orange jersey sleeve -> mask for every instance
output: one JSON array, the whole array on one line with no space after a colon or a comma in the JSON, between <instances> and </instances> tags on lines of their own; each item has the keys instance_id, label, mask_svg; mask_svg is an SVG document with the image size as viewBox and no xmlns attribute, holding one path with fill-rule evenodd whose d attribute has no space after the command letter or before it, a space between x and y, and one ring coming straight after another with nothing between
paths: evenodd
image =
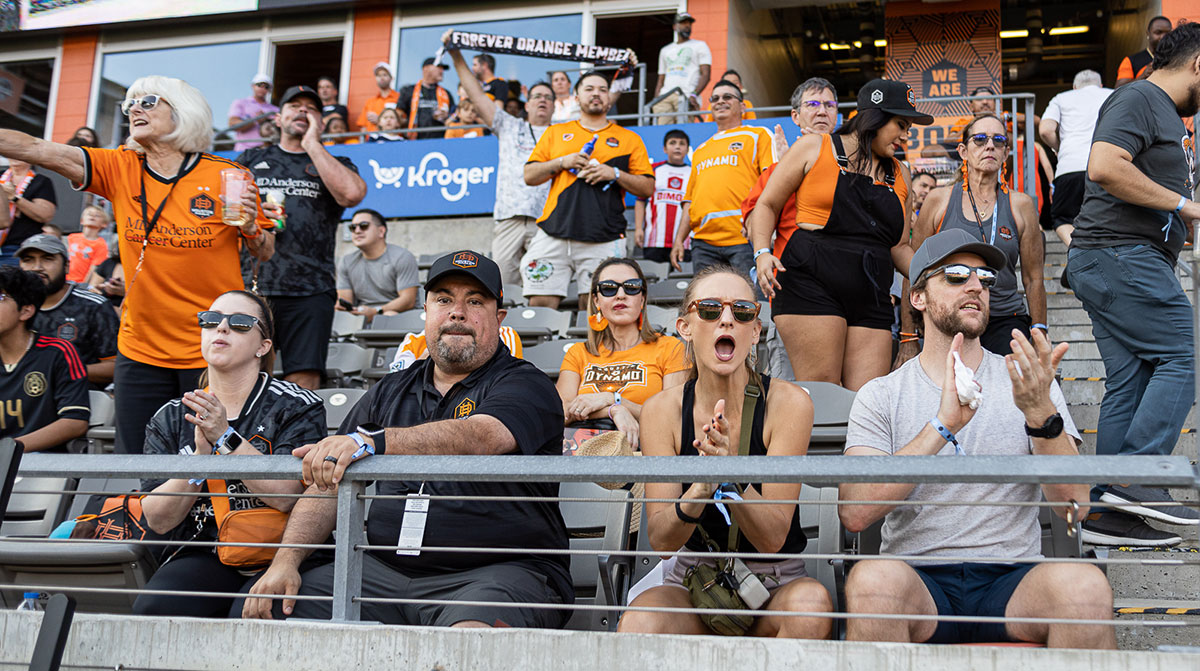
<instances>
[{"instance_id":1,"label":"orange jersey sleeve","mask_svg":"<svg viewBox=\"0 0 1200 671\"><path fill-rule=\"evenodd\" d=\"M1118 68L1117 77L1118 80L1123 79L1134 79L1136 75L1133 70L1131 61L1129 57L1125 57L1120 63Z\"/></svg>"}]
</instances>

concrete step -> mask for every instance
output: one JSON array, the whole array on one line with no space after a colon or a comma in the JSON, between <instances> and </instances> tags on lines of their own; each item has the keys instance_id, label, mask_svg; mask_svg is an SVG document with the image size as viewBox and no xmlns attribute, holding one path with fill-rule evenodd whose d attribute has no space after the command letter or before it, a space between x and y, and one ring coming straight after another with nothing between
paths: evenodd
<instances>
[{"instance_id":1,"label":"concrete step","mask_svg":"<svg viewBox=\"0 0 1200 671\"><path fill-rule=\"evenodd\" d=\"M1110 558L1160 562L1140 564L1109 564L1107 573L1114 592L1114 599L1163 599L1189 601L1200 601L1200 554L1191 552L1145 551L1126 551L1113 548L1109 553ZM1167 530L1179 533L1180 527L1163 527Z\"/></svg>"},{"instance_id":2,"label":"concrete step","mask_svg":"<svg viewBox=\"0 0 1200 671\"><path fill-rule=\"evenodd\" d=\"M1047 308L1069 308L1082 309L1082 304L1075 296L1073 292L1065 291L1060 291L1056 292L1047 292Z\"/></svg>"},{"instance_id":3,"label":"concrete step","mask_svg":"<svg viewBox=\"0 0 1200 671\"><path fill-rule=\"evenodd\" d=\"M1124 650L1153 650L1162 645L1195 646L1200 638L1200 618L1195 609L1200 608L1200 601L1193 601L1162 599L1114 599L1115 619L1123 621L1148 622L1142 626L1121 626L1116 628L1118 648ZM1184 622L1191 626L1153 626L1157 622ZM1184 610L1184 615L1177 612L1162 612L1165 610L1175 611Z\"/></svg>"},{"instance_id":4,"label":"concrete step","mask_svg":"<svg viewBox=\"0 0 1200 671\"><path fill-rule=\"evenodd\" d=\"M1105 376L1105 369L1102 360L1072 359L1064 359L1060 364L1058 372L1062 377L1101 377Z\"/></svg>"},{"instance_id":5,"label":"concrete step","mask_svg":"<svg viewBox=\"0 0 1200 671\"><path fill-rule=\"evenodd\" d=\"M1099 404L1103 398L1105 385L1103 378L1089 377L1085 378L1064 378L1060 385L1069 405Z\"/></svg>"},{"instance_id":6,"label":"concrete step","mask_svg":"<svg viewBox=\"0 0 1200 671\"><path fill-rule=\"evenodd\" d=\"M1094 429L1098 427L1099 405L1083 404L1079 405L1072 405L1070 408L1073 418L1077 426L1081 429ZM1194 405L1189 412L1184 424L1185 430L1190 431L1196 426L1196 410Z\"/></svg>"},{"instance_id":7,"label":"concrete step","mask_svg":"<svg viewBox=\"0 0 1200 671\"><path fill-rule=\"evenodd\" d=\"M1084 342L1072 342L1070 347L1064 356L1063 361L1072 360L1094 360L1099 362L1101 358L1097 346L1094 341L1090 341Z\"/></svg>"},{"instance_id":8,"label":"concrete step","mask_svg":"<svg viewBox=\"0 0 1200 671\"><path fill-rule=\"evenodd\" d=\"M1047 313L1048 324L1052 327L1061 326L1087 326L1090 332L1091 319L1086 310L1081 307L1064 307L1048 308Z\"/></svg>"},{"instance_id":9,"label":"concrete step","mask_svg":"<svg viewBox=\"0 0 1200 671\"><path fill-rule=\"evenodd\" d=\"M1050 325L1051 328L1050 333L1051 340L1056 343L1061 342L1077 343L1084 342L1094 342L1094 338L1090 324L1057 325L1051 320Z\"/></svg>"},{"instance_id":10,"label":"concrete step","mask_svg":"<svg viewBox=\"0 0 1200 671\"><path fill-rule=\"evenodd\" d=\"M1194 462L1198 459L1197 434L1193 433L1181 434L1173 452L1173 456L1183 456ZM1093 432L1081 433L1082 443L1079 448L1080 453L1086 455L1095 455L1098 434ZM1076 418L1077 410L1073 407L1071 411L1072 419ZM1182 498L1187 499L1185 495L1181 494ZM1095 427L1082 427L1086 429ZM1181 498L1177 496L1177 500Z\"/></svg>"}]
</instances>

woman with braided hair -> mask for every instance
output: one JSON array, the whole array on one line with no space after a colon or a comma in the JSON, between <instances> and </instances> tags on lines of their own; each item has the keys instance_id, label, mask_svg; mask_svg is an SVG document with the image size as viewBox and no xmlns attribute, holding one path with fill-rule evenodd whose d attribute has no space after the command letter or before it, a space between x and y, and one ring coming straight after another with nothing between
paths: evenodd
<instances>
[{"instance_id":1,"label":"woman with braided hair","mask_svg":"<svg viewBox=\"0 0 1200 671\"><path fill-rule=\"evenodd\" d=\"M1007 186L1006 164L1011 140L1002 121L993 114L977 115L965 128L958 150L962 160L961 175L954 183L934 190L928 196L913 227L911 245L916 249L929 237L943 230L958 228L1003 250L1008 258L1007 266L998 269L998 282L990 291L990 304L987 329L980 339L985 348L1002 356L1010 353L1011 330L1016 327L1029 337L1031 326L1046 330L1046 298L1043 283L1044 248L1037 212L1031 197L1021 192L1010 192ZM911 358L917 351L915 340L902 344L901 359ZM1024 298L1019 291L1016 272L1019 264L1025 292Z\"/></svg>"}]
</instances>

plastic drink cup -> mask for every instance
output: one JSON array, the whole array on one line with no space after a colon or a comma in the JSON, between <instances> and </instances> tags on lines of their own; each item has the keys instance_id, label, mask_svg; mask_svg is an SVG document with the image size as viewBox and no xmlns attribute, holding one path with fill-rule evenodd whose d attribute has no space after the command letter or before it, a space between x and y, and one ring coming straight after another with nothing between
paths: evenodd
<instances>
[{"instance_id":1,"label":"plastic drink cup","mask_svg":"<svg viewBox=\"0 0 1200 671\"><path fill-rule=\"evenodd\" d=\"M284 200L286 195L284 191L277 189L265 190L266 201L278 207L282 217L278 219L272 219L276 224L276 230L285 230Z\"/></svg>"},{"instance_id":2,"label":"plastic drink cup","mask_svg":"<svg viewBox=\"0 0 1200 671\"><path fill-rule=\"evenodd\" d=\"M248 179L248 174L242 170L230 168L221 171L221 191L224 201L222 209L222 219L225 224L239 226L243 223L243 207L242 198Z\"/></svg>"}]
</instances>

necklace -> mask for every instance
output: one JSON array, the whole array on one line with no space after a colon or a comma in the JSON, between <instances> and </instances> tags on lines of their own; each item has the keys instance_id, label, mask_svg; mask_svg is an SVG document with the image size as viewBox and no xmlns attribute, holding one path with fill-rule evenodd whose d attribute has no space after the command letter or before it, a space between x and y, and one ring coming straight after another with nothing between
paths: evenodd
<instances>
[{"instance_id":1,"label":"necklace","mask_svg":"<svg viewBox=\"0 0 1200 671\"><path fill-rule=\"evenodd\" d=\"M24 356L31 348L36 336L37 335L31 332L30 337L25 348L15 362L11 364L5 363L4 366L6 373L11 373L20 362Z\"/></svg>"}]
</instances>

